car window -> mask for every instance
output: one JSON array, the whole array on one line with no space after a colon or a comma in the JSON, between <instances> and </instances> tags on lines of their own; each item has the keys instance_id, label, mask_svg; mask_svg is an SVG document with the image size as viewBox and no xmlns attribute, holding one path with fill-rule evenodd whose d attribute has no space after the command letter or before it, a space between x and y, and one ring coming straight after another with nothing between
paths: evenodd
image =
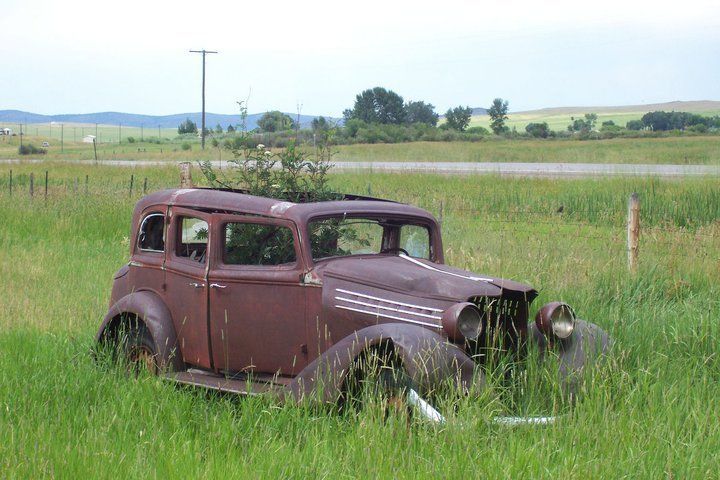
<instances>
[{"instance_id":1,"label":"car window","mask_svg":"<svg viewBox=\"0 0 720 480\"><path fill-rule=\"evenodd\" d=\"M257 265L272 266L296 263L296 257L293 234L290 228L282 226L234 222L225 224L225 237L223 259L224 264L241 265Z\"/></svg>"},{"instance_id":2,"label":"car window","mask_svg":"<svg viewBox=\"0 0 720 480\"><path fill-rule=\"evenodd\" d=\"M138 245L141 250L152 252L163 252L164 250L165 242L164 215L159 213L153 213L145 217L141 225L138 236Z\"/></svg>"},{"instance_id":3,"label":"car window","mask_svg":"<svg viewBox=\"0 0 720 480\"><path fill-rule=\"evenodd\" d=\"M429 232L426 227L415 225L403 225L400 231L400 247L406 251L409 256L418 258L429 259L430 257L430 247Z\"/></svg>"},{"instance_id":4,"label":"car window","mask_svg":"<svg viewBox=\"0 0 720 480\"><path fill-rule=\"evenodd\" d=\"M206 259L208 238L208 223L201 219L192 217L179 217L180 241L177 246L176 252L177 256L182 257L189 258L200 263L204 263Z\"/></svg>"},{"instance_id":5,"label":"car window","mask_svg":"<svg viewBox=\"0 0 720 480\"><path fill-rule=\"evenodd\" d=\"M380 253L384 234L384 227L377 219L361 218L331 218L314 221L309 224L312 255L314 259L336 256L343 256L361 254L375 254Z\"/></svg>"}]
</instances>

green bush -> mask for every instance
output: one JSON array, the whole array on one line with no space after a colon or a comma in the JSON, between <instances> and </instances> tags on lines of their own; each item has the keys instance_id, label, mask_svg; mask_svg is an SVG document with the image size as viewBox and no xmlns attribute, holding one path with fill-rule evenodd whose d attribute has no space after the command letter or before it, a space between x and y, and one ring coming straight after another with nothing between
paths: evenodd
<instances>
[{"instance_id":1,"label":"green bush","mask_svg":"<svg viewBox=\"0 0 720 480\"><path fill-rule=\"evenodd\" d=\"M525 128L526 132L530 135L535 138L546 138L550 135L550 130L548 125L545 121L540 123L529 123Z\"/></svg>"},{"instance_id":2,"label":"green bush","mask_svg":"<svg viewBox=\"0 0 720 480\"><path fill-rule=\"evenodd\" d=\"M46 154L47 150L42 148L38 148L31 144L24 144L19 147L18 152L21 155L39 155Z\"/></svg>"},{"instance_id":3,"label":"green bush","mask_svg":"<svg viewBox=\"0 0 720 480\"><path fill-rule=\"evenodd\" d=\"M188 151L192 149L191 144L187 142L183 142L181 145L181 149L185 151Z\"/></svg>"},{"instance_id":4,"label":"green bush","mask_svg":"<svg viewBox=\"0 0 720 480\"><path fill-rule=\"evenodd\" d=\"M488 135L491 133L487 129L481 126L475 126L473 127L467 128L465 131L466 134L477 135Z\"/></svg>"},{"instance_id":5,"label":"green bush","mask_svg":"<svg viewBox=\"0 0 720 480\"><path fill-rule=\"evenodd\" d=\"M136 139L134 137L130 136L128 137L127 138L127 142L130 143L135 143L136 141Z\"/></svg>"}]
</instances>

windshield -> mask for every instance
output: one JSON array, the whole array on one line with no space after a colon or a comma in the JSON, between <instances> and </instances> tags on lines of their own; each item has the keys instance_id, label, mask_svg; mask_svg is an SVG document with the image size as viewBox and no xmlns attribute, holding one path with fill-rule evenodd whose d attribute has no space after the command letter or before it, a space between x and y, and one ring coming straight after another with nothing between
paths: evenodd
<instances>
[{"instance_id":1,"label":"windshield","mask_svg":"<svg viewBox=\"0 0 720 480\"><path fill-rule=\"evenodd\" d=\"M430 233L428 228L424 225L407 220L388 219L375 217L357 217L339 216L311 221L308 226L310 235L312 256L314 260L331 257L367 254L405 254L413 257L430 259Z\"/></svg>"}]
</instances>

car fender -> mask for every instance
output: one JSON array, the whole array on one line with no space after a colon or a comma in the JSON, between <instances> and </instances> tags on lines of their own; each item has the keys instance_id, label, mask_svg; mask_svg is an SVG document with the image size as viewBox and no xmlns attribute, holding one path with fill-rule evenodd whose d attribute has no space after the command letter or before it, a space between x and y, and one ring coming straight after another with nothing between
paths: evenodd
<instances>
[{"instance_id":1,"label":"car fender","mask_svg":"<svg viewBox=\"0 0 720 480\"><path fill-rule=\"evenodd\" d=\"M149 291L138 291L126 295L118 300L108 311L96 335L96 342L101 342L119 326L119 322L123 314L135 314L142 320L152 336L158 356L157 360L159 368L177 371L184 370L184 365L178 347L177 337L169 309L158 295Z\"/></svg>"},{"instance_id":2,"label":"car fender","mask_svg":"<svg viewBox=\"0 0 720 480\"><path fill-rule=\"evenodd\" d=\"M530 336L539 349L542 359L549 348L556 352L559 358L559 377L564 392L572 396L577 395L580 387L582 373L589 367L594 365L604 357L608 355L612 347L613 342L609 335L597 325L583 320L578 319L571 336L565 340L557 341L551 346L547 338L533 322L529 327Z\"/></svg>"},{"instance_id":3,"label":"car fender","mask_svg":"<svg viewBox=\"0 0 720 480\"><path fill-rule=\"evenodd\" d=\"M300 372L288 386L286 393L293 399L298 401L311 396L325 402L335 402L341 396L345 377L355 361L367 349L385 342L390 342L414 388L427 392L450 380L465 390L470 390L482 377L476 374L474 362L465 352L442 336L426 328L413 325L394 323L385 323L364 328L339 341Z\"/></svg>"}]
</instances>

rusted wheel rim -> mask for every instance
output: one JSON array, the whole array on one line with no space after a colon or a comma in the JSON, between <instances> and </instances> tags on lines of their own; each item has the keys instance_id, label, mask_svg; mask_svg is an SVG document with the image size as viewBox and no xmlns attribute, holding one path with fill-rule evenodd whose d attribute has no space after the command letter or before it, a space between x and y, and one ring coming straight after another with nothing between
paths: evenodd
<instances>
[{"instance_id":1,"label":"rusted wheel rim","mask_svg":"<svg viewBox=\"0 0 720 480\"><path fill-rule=\"evenodd\" d=\"M153 374L157 374L157 365L155 361L155 356L151 349L145 346L136 346L131 349L128 357L130 369L135 373L146 372Z\"/></svg>"}]
</instances>

